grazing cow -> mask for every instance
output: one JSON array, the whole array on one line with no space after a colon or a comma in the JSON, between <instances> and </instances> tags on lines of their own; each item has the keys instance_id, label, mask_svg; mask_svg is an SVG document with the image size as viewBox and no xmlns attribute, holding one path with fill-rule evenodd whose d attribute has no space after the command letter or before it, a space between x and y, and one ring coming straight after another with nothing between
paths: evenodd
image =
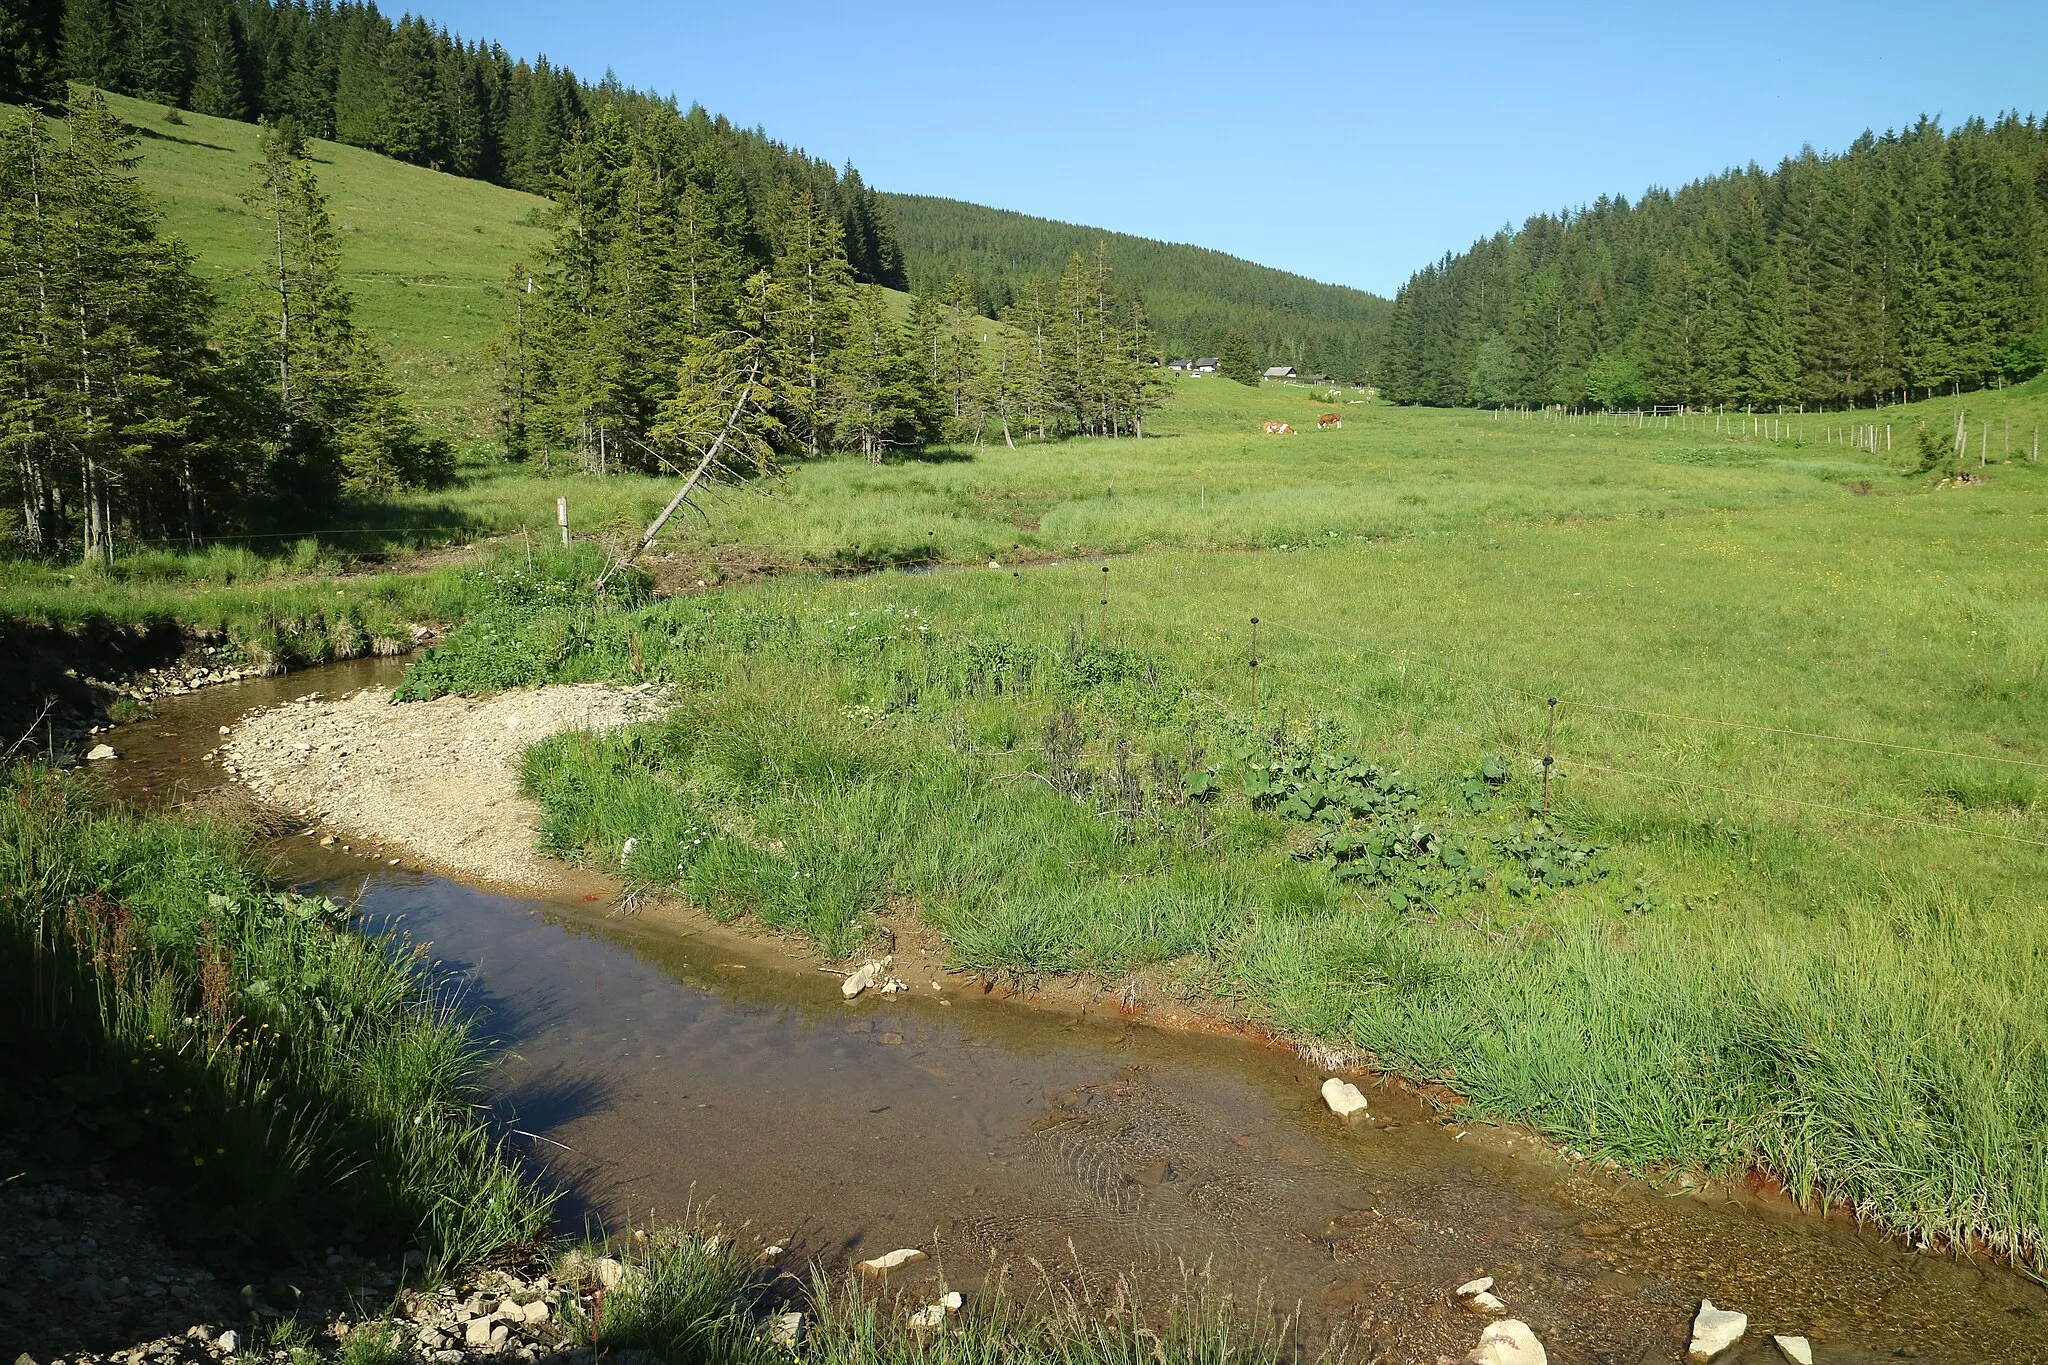
<instances>
[{"instance_id":1,"label":"grazing cow","mask_svg":"<svg viewBox=\"0 0 2048 1365\"><path fill-rule=\"evenodd\" d=\"M1289 424L1279 421L1266 421L1263 428L1264 434L1294 434L1294 430Z\"/></svg>"},{"instance_id":2,"label":"grazing cow","mask_svg":"<svg viewBox=\"0 0 2048 1365\"><path fill-rule=\"evenodd\" d=\"M1341 415L1336 413L1327 413L1320 416L1318 420L1318 430L1325 429L1341 428L1342 422Z\"/></svg>"}]
</instances>

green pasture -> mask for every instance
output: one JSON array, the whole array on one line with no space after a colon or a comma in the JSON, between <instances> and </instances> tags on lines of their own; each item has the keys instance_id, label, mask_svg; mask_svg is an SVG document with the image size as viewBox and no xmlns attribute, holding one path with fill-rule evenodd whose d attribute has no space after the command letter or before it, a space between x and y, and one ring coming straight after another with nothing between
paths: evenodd
<instances>
[{"instance_id":1,"label":"green pasture","mask_svg":"<svg viewBox=\"0 0 2048 1365\"><path fill-rule=\"evenodd\" d=\"M677 718L613 740L557 739L528 761L549 849L614 867L631 837L633 877L854 953L898 895L945 934L959 962L992 972L1139 974L1454 1087L1483 1115L1527 1122L1576 1150L1643 1168L1771 1169L1797 1192L1936 1239L1975 1240L2039 1261L2048 1213L2048 915L2041 889L2048 842L2048 611L2037 583L2048 551L2048 482L2033 463L1989 464L1965 487L1914 471L1918 455L1478 414L1348 407L1343 431L1260 439L1230 429L1253 416L1314 414L1310 395L1188 381L1157 440L981 452L971 461L800 469L786 504L721 502L714 515L804 525L812 487L837 481L905 546L924 530L958 569L834 579L798 575L695 599L582 601L588 569L510 564L474 588L472 622L412 673L414 695L585 677L658 677L680 689ZM1277 768L1316 782L1346 764L1409 805L1294 818L1258 787ZM1043 490L1036 532L985 510L1003 488ZM2044 405L2038 387L1967 400L2029 426ZM1356 860L1330 856L1333 831L1386 843ZM985 567L1007 540L1041 559ZM1552 754L1551 814L1532 820ZM1144 550L1098 559L1073 548Z\"/></svg>"},{"instance_id":2,"label":"green pasture","mask_svg":"<svg viewBox=\"0 0 2048 1365\"><path fill-rule=\"evenodd\" d=\"M703 514L672 521L659 549L703 564L835 569L935 560L958 563L1037 559L1083 551L1295 549L1314 544L1503 530L1534 525L1808 506L1821 513L1863 494L1918 497L1932 481L1909 450L1914 422L1925 421L1946 440L1961 406L1972 422L2012 423L2015 452L2048 420L2048 388L2041 384L1902 409L1803 418L1806 439L1771 441L1669 429L1367 404L1287 385L1249 389L1225 379L1179 380L1142 441L1091 439L1045 444L955 446L880 466L845 457L793 466L783 478L709 492L698 499ZM674 490L675 478L594 475L501 465L471 467L458 489L411 499L405 514L418 521L553 537L557 497L567 497L576 535L619 540L636 535ZM1860 421L1891 422L1896 449L1888 456L1824 441L1823 430ZM1994 483L2032 476L2019 464L1980 471ZM1266 420L1285 420L1297 429L1291 437L1260 434ZM1327 411L1342 414L1343 428L1318 432L1314 420Z\"/></svg>"}]
</instances>

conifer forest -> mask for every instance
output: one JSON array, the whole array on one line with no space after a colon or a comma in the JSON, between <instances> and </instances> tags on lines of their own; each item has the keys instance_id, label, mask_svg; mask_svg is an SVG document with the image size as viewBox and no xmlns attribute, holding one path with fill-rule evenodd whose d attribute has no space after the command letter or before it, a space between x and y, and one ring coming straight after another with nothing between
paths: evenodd
<instances>
[{"instance_id":1,"label":"conifer forest","mask_svg":"<svg viewBox=\"0 0 2048 1365\"><path fill-rule=\"evenodd\" d=\"M1826 156L1809 148L1770 171L1752 166L1637 199L1606 198L1570 215L1539 215L1418 271L1398 295L1379 378L1394 401L1447 405L1553 405L1631 409L1643 405L1840 408L1970 389L2030 377L2048 366L2048 127L2031 116L1965 120L1947 131L1925 117L1902 131L1863 135L1846 152Z\"/></svg>"}]
</instances>

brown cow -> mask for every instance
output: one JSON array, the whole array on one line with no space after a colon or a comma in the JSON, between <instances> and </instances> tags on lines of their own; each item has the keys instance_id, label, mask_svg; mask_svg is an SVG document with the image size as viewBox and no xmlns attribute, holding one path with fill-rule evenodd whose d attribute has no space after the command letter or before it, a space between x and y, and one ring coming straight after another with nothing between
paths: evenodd
<instances>
[{"instance_id":1,"label":"brown cow","mask_svg":"<svg viewBox=\"0 0 2048 1365\"><path fill-rule=\"evenodd\" d=\"M1266 421L1263 430L1264 434L1294 434L1294 430L1289 424L1279 421Z\"/></svg>"},{"instance_id":2,"label":"brown cow","mask_svg":"<svg viewBox=\"0 0 2048 1365\"><path fill-rule=\"evenodd\" d=\"M1318 420L1318 430L1325 429L1341 428L1342 422L1341 415L1336 413L1327 413L1320 416Z\"/></svg>"}]
</instances>

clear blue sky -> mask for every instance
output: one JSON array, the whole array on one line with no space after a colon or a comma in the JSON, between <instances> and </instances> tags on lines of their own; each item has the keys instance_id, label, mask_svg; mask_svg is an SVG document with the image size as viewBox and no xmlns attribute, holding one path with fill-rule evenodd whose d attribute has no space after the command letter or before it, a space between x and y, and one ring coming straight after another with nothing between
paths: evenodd
<instances>
[{"instance_id":1,"label":"clear blue sky","mask_svg":"<svg viewBox=\"0 0 2048 1365\"><path fill-rule=\"evenodd\" d=\"M831 3L539 3L535 0L424 0L420 13L466 36L496 39L516 55L543 53L594 80L610 66L626 84L677 95L838 163L851 159L874 187L947 196L1163 239L1194 242L1317 278L1390 293L1419 265L1532 213L1687 180L1752 160L1769 165L1804 145L1839 150L1864 129L1903 126L1925 111L1951 123L2012 108L2048 115L2048 2L1912 4L1427 4L989 3L940 6Z\"/></svg>"}]
</instances>

